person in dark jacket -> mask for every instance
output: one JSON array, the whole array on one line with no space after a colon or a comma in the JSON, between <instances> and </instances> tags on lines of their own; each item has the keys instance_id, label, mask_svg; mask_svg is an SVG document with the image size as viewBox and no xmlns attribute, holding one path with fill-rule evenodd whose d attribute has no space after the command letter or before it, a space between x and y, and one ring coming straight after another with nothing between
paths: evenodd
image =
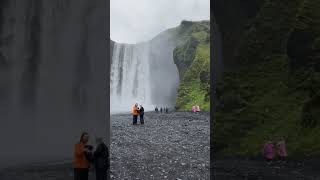
<instances>
[{"instance_id":1,"label":"person in dark jacket","mask_svg":"<svg viewBox=\"0 0 320 180\"><path fill-rule=\"evenodd\" d=\"M144 109L142 105L140 105L140 112L139 110L140 114L139 112L140 116L140 123L143 124L144 124Z\"/></svg>"},{"instance_id":2,"label":"person in dark jacket","mask_svg":"<svg viewBox=\"0 0 320 180\"><path fill-rule=\"evenodd\" d=\"M94 152L94 162L96 174L96 180L105 180L109 179L107 171L109 170L109 153L108 148L104 143L102 139L103 138L96 138L96 140L97 146L95 151Z\"/></svg>"}]
</instances>

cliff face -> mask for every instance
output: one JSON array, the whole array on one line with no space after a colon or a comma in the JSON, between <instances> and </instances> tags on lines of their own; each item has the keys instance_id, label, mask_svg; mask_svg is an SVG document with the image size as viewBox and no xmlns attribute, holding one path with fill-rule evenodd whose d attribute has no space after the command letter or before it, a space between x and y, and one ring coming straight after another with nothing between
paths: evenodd
<instances>
[{"instance_id":1,"label":"cliff face","mask_svg":"<svg viewBox=\"0 0 320 180\"><path fill-rule=\"evenodd\" d=\"M1 114L0 140L6 146L0 156L0 167L23 163L68 159L72 158L73 145L78 141L81 131L88 131L92 139L96 136L103 136L108 143L109 137L108 131L109 127L108 119L109 102L106 90L109 86L106 80L108 72L108 57L106 51L106 40L109 30L106 23L100 24L108 18L105 8L108 2L100 0L87 1L83 0L71 0L67 1L59 0L46 1L36 0L21 1L11 0L2 0L0 8L0 59L1 77L0 82Z\"/></svg>"},{"instance_id":2,"label":"cliff face","mask_svg":"<svg viewBox=\"0 0 320 180\"><path fill-rule=\"evenodd\" d=\"M319 0L310 0L278 1L274 0L256 1L255 0L238 3L237 1L218 1L213 1L213 11L221 33L223 52L223 63L225 71L216 88L219 105L214 117L216 126L212 138L217 154L254 156L260 154L262 144L268 139L277 140L282 137L286 139L288 148L292 155L302 156L309 155L318 155L320 148L316 143L319 139L319 94L320 90L319 83L319 29L320 25L318 21L320 15L318 10L319 6Z\"/></svg>"},{"instance_id":3,"label":"cliff face","mask_svg":"<svg viewBox=\"0 0 320 180\"><path fill-rule=\"evenodd\" d=\"M193 105L198 105L205 111L209 111L210 107L210 21L195 22L183 21L177 30L178 46L174 50L173 54L175 63L179 71L180 83L177 95L176 109L180 110L185 110L190 111Z\"/></svg>"}]
</instances>

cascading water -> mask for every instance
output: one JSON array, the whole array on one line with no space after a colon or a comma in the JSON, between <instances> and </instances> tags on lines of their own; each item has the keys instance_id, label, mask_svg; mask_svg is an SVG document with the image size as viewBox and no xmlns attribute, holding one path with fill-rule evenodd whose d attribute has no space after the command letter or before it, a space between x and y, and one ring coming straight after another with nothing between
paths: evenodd
<instances>
[{"instance_id":1,"label":"cascading water","mask_svg":"<svg viewBox=\"0 0 320 180\"><path fill-rule=\"evenodd\" d=\"M178 45L173 31L165 31L154 38L146 42L135 44L128 44L118 43L111 41L111 52L112 58L110 74L110 114L121 113L127 113L131 111L131 107L136 103L143 105L146 111L153 110L155 106L160 107L166 107L173 108L175 104L177 91L179 84L179 76L177 67L174 63L173 58L173 50Z\"/></svg>"},{"instance_id":2,"label":"cascading water","mask_svg":"<svg viewBox=\"0 0 320 180\"><path fill-rule=\"evenodd\" d=\"M129 44L125 44L115 43L113 49L112 63L111 65L110 92L111 96L110 97L111 102L110 107L111 113L115 113L126 112L130 111L131 107L134 103L138 103L143 105L146 110L153 108L151 101L150 94L151 96L150 89L150 77L149 47L147 43L143 43L135 45Z\"/></svg>"}]
</instances>

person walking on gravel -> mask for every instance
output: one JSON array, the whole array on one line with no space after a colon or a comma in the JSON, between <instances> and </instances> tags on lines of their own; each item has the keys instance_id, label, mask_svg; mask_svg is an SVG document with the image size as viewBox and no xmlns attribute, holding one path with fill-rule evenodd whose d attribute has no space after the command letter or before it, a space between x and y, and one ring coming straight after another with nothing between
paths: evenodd
<instances>
[{"instance_id":1,"label":"person walking on gravel","mask_svg":"<svg viewBox=\"0 0 320 180\"><path fill-rule=\"evenodd\" d=\"M133 107L132 109L133 121L133 125L136 125L137 124L137 120L139 113L138 106L137 102Z\"/></svg>"},{"instance_id":2,"label":"person walking on gravel","mask_svg":"<svg viewBox=\"0 0 320 180\"><path fill-rule=\"evenodd\" d=\"M140 111L139 109L140 118L140 122L143 126L144 122L144 109L142 105L140 105Z\"/></svg>"}]
</instances>

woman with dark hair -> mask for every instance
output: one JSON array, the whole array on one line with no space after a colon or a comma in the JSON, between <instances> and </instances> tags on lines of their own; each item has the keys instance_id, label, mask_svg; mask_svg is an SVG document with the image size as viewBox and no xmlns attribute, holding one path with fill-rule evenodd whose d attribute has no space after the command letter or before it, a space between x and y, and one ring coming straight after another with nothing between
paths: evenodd
<instances>
[{"instance_id":1,"label":"woman with dark hair","mask_svg":"<svg viewBox=\"0 0 320 180\"><path fill-rule=\"evenodd\" d=\"M109 162L109 152L108 148L103 141L104 140L100 137L97 137L96 140L97 145L96 149L94 153L94 162L96 174L96 180L106 180L110 178L108 178Z\"/></svg>"},{"instance_id":2,"label":"woman with dark hair","mask_svg":"<svg viewBox=\"0 0 320 180\"><path fill-rule=\"evenodd\" d=\"M74 158L74 180L88 180L88 174L90 166L90 163L88 159L88 154L90 154L92 150L92 146L88 146L87 144L89 139L89 137L88 133L84 132L81 136L80 141L79 143L75 144Z\"/></svg>"},{"instance_id":3,"label":"woman with dark hair","mask_svg":"<svg viewBox=\"0 0 320 180\"><path fill-rule=\"evenodd\" d=\"M142 105L140 105L139 113L140 115L140 124L143 125L144 123L144 109Z\"/></svg>"}]
</instances>

